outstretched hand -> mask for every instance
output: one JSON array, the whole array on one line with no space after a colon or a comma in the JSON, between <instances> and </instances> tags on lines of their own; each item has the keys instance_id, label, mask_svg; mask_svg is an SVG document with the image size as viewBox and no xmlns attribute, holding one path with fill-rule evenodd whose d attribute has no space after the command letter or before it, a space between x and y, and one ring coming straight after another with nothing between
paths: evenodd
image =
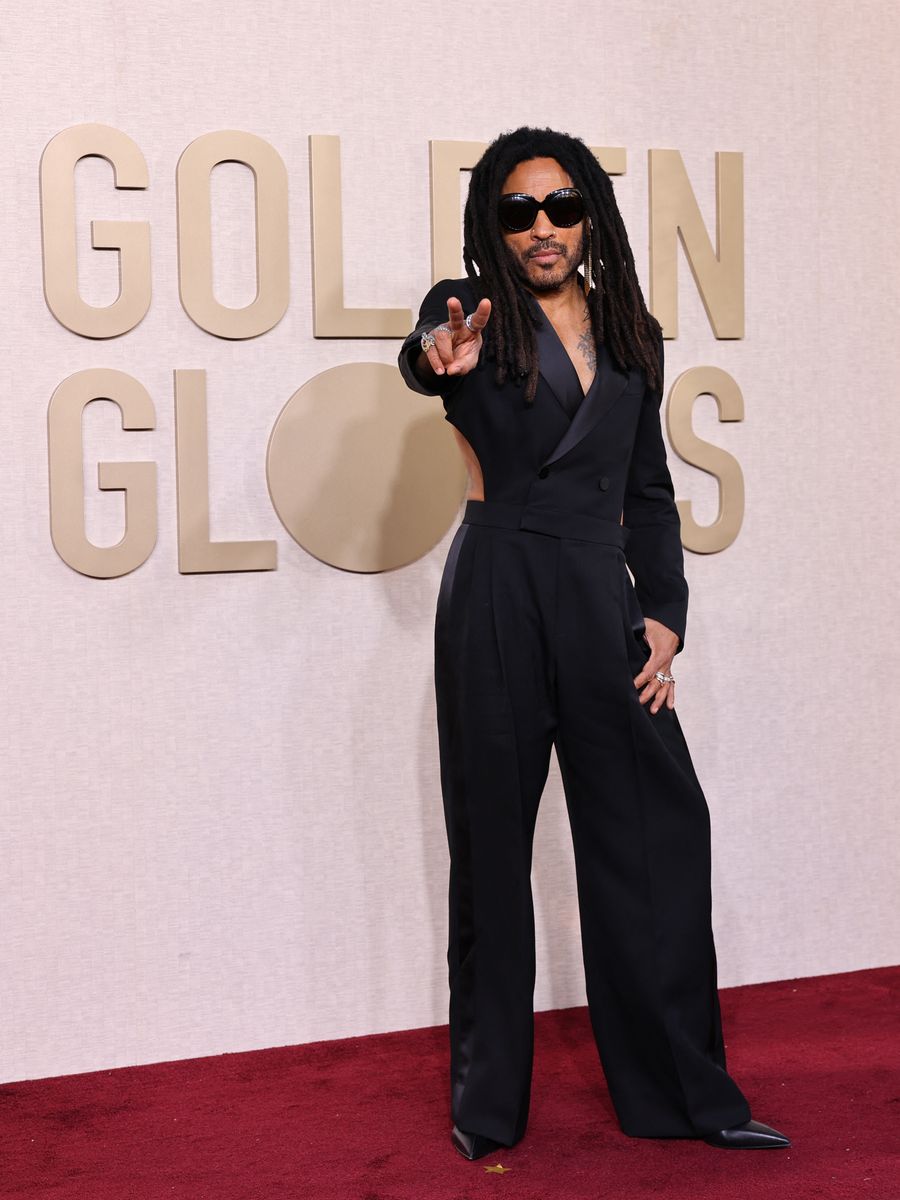
<instances>
[{"instance_id":1,"label":"outstretched hand","mask_svg":"<svg viewBox=\"0 0 900 1200\"><path fill-rule=\"evenodd\" d=\"M426 362L436 375L465 375L477 365L482 345L482 331L490 318L491 302L488 298L482 299L467 324L461 303L456 297L450 297L447 302L448 322L431 330L435 343L420 355L420 365Z\"/></svg>"}]
</instances>

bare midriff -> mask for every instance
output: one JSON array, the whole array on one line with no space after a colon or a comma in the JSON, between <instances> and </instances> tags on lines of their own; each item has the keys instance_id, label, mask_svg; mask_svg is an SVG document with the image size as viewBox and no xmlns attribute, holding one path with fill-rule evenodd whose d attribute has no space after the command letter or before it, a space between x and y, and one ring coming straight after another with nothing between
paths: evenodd
<instances>
[{"instance_id":1,"label":"bare midriff","mask_svg":"<svg viewBox=\"0 0 900 1200\"><path fill-rule=\"evenodd\" d=\"M483 476L479 461L470 443L455 427L453 431L467 468L469 483L466 499L484 500L484 491Z\"/></svg>"}]
</instances>

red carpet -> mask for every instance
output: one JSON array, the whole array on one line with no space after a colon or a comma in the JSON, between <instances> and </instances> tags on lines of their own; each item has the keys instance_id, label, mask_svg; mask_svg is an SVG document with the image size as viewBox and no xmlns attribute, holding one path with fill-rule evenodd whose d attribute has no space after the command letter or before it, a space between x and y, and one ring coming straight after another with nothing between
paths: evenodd
<instances>
[{"instance_id":1,"label":"red carpet","mask_svg":"<svg viewBox=\"0 0 900 1200\"><path fill-rule=\"evenodd\" d=\"M721 990L729 1069L750 1100L753 1115L791 1136L790 1149L732 1152L692 1140L629 1139L618 1128L590 1034L586 1008L538 1014L532 1108L526 1139L508 1152L470 1164L450 1147L445 1027L8 1084L0 1086L0 1193L5 1200L38 1197L71 1200L472 1200L483 1197L511 1200L632 1200L663 1196L681 1200L900 1200L900 966ZM505 1173L485 1170L499 1161Z\"/></svg>"}]
</instances>

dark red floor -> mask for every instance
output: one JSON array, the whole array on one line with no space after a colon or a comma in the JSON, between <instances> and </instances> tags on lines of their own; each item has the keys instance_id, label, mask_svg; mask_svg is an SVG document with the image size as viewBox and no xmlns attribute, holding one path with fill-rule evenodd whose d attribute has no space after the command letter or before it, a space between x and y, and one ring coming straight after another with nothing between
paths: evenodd
<instances>
[{"instance_id":1,"label":"dark red floor","mask_svg":"<svg viewBox=\"0 0 900 1200\"><path fill-rule=\"evenodd\" d=\"M618 1129L583 1008L538 1014L532 1108L527 1137L509 1152L470 1164L450 1146L445 1027L0 1085L0 1197L81 1200L464 1200L489 1196L517 1200L636 1200L651 1196L690 1200L900 1200L900 966L721 990L728 1068L750 1100L753 1116L784 1131L794 1142L787 1150L727 1151L696 1141L628 1138Z\"/></svg>"}]
</instances>

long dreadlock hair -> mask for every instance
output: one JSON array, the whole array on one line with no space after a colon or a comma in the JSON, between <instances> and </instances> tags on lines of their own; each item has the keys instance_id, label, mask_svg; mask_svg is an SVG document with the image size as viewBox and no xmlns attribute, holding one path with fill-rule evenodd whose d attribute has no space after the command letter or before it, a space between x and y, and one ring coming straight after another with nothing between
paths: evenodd
<instances>
[{"instance_id":1,"label":"long dreadlock hair","mask_svg":"<svg viewBox=\"0 0 900 1200\"><path fill-rule=\"evenodd\" d=\"M605 344L619 369L642 368L651 389L662 390L661 327L646 307L636 272L633 256L609 176L581 139L548 129L523 127L496 137L473 169L465 208L463 256L466 272L478 298L490 297L493 309L488 329L498 384L525 379L525 402L533 404L538 376L535 330L537 319L529 310L528 298L515 273L496 210L505 180L520 162L542 157L554 158L566 171L583 197L586 211L585 262L589 256L593 285L587 303L596 344Z\"/></svg>"}]
</instances>

